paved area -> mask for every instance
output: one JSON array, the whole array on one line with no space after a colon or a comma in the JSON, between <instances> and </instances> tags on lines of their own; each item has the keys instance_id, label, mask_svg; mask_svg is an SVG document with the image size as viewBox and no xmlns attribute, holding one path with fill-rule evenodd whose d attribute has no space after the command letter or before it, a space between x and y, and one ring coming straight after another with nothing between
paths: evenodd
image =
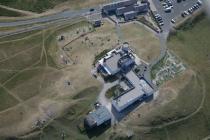
<instances>
[{"instance_id":1,"label":"paved area","mask_svg":"<svg viewBox=\"0 0 210 140\"><path fill-rule=\"evenodd\" d=\"M114 82L110 83L105 83L102 79L98 79L103 83L103 87L100 93L99 94L97 101L101 103L101 105L105 106L109 111L111 113L112 117L112 124L114 124L116 120L116 119L112 112L112 107L111 100L107 99L105 96L106 93L108 89L109 89L114 86L118 84L119 82L118 80Z\"/></svg>"},{"instance_id":2,"label":"paved area","mask_svg":"<svg viewBox=\"0 0 210 140\"><path fill-rule=\"evenodd\" d=\"M176 17L181 15L182 12L187 10L194 5L197 1L198 0L186 0L179 3L178 4L176 0L171 0L174 8L172 10L170 13L165 13L164 9L161 2L158 0L152 0L154 5L155 5L157 11L155 12L161 15L163 19L164 25L162 27L163 31L169 31L172 26L171 19L175 19Z\"/></svg>"},{"instance_id":3,"label":"paved area","mask_svg":"<svg viewBox=\"0 0 210 140\"><path fill-rule=\"evenodd\" d=\"M37 23L50 22L54 21L59 20L81 16L89 12L90 8L85 8L87 9L83 9L74 11L70 10L61 12L54 14L40 17L36 18L26 19L15 21L4 22L0 22L0 27L9 27L26 25L33 24ZM100 7L99 6L97 7L93 7L96 11L100 11Z\"/></svg>"}]
</instances>

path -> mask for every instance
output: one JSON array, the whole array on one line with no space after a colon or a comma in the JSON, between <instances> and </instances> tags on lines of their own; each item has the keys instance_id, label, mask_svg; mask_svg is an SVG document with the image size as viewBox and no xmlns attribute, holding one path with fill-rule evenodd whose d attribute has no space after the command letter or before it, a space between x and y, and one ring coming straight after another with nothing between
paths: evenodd
<instances>
[{"instance_id":1,"label":"path","mask_svg":"<svg viewBox=\"0 0 210 140\"><path fill-rule=\"evenodd\" d=\"M21 10L9 7L8 6L0 5L0 8L4 9L15 12L25 15L30 16L34 16L38 14L28 11Z\"/></svg>"},{"instance_id":2,"label":"path","mask_svg":"<svg viewBox=\"0 0 210 140\"><path fill-rule=\"evenodd\" d=\"M118 80L114 82L110 83L105 83L102 79L98 79L103 83L103 87L100 93L99 94L97 101L101 103L101 105L105 106L109 111L111 113L112 117L112 124L114 123L116 119L115 120L115 116L113 114L111 109L112 109L111 101L105 97L106 91L112 87L118 84L119 81Z\"/></svg>"}]
</instances>

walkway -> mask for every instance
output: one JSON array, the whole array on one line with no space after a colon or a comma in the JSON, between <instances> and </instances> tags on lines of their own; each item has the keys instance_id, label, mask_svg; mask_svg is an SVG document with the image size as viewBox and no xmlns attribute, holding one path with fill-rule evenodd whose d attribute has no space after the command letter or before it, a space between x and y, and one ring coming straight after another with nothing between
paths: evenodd
<instances>
[{"instance_id":1,"label":"walkway","mask_svg":"<svg viewBox=\"0 0 210 140\"><path fill-rule=\"evenodd\" d=\"M99 92L99 96L97 100L99 102L108 109L112 116L112 124L116 121L115 117L112 112L112 109L111 100L107 99L105 95L107 90L114 86L118 84L119 81L118 80L114 82L110 83L106 83L102 80L101 79L99 80L103 81L103 87L100 93Z\"/></svg>"}]
</instances>

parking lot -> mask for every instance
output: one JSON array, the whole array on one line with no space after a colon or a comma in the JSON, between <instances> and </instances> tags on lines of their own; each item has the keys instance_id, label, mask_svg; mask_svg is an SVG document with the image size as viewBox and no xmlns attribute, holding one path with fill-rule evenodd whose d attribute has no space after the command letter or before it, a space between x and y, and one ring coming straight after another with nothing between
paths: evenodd
<instances>
[{"instance_id":1,"label":"parking lot","mask_svg":"<svg viewBox=\"0 0 210 140\"><path fill-rule=\"evenodd\" d=\"M163 31L166 32L170 29L173 23L171 22L176 22L176 18L181 15L184 11L187 11L194 5L199 1L197 0L183 0L179 3L177 3L177 0L152 0L157 10L157 11L154 12L154 14L159 14L162 19L162 24L161 26ZM167 1L170 1L172 6L171 10L170 10L166 12L166 8L167 9L163 3L167 3Z\"/></svg>"}]
</instances>

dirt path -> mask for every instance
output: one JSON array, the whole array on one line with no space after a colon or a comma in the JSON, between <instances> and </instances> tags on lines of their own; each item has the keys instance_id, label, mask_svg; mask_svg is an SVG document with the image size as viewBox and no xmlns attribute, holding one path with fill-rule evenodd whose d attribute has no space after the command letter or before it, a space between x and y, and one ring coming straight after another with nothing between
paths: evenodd
<instances>
[{"instance_id":1,"label":"dirt path","mask_svg":"<svg viewBox=\"0 0 210 140\"><path fill-rule=\"evenodd\" d=\"M0 5L0 8L4 9L15 12L19 13L23 15L29 16L33 16L38 15L38 14L31 12L17 9L6 6Z\"/></svg>"},{"instance_id":2,"label":"dirt path","mask_svg":"<svg viewBox=\"0 0 210 140\"><path fill-rule=\"evenodd\" d=\"M25 106L25 104L27 101L28 100L24 100L20 99L17 95L15 98L20 102L16 105L1 111L0 110L0 115L8 111L15 109L17 107L21 106ZM44 81L45 75L45 73L43 73L43 77L41 79L43 80L40 82L40 86L38 87L41 87L41 85ZM42 69L47 68L53 68L51 67L42 67ZM1 83L0 86L0 87L4 87ZM55 71L51 72L49 73L55 73L53 72ZM12 96L14 95L13 93ZM32 67L31 69L33 69ZM27 70L29 70L28 68ZM11 95L11 92L10 93Z\"/></svg>"},{"instance_id":3,"label":"dirt path","mask_svg":"<svg viewBox=\"0 0 210 140\"><path fill-rule=\"evenodd\" d=\"M21 70L10 78L3 83L1 84L4 86L6 84L18 75L23 72L27 70L32 68L32 67L40 62L40 60L38 60L38 61L29 66L22 70Z\"/></svg>"},{"instance_id":4,"label":"dirt path","mask_svg":"<svg viewBox=\"0 0 210 140\"><path fill-rule=\"evenodd\" d=\"M7 89L7 88L0 84L0 87L4 89L7 93L16 99L19 103L23 102L24 101L20 98L18 98L20 97L16 95Z\"/></svg>"},{"instance_id":5,"label":"dirt path","mask_svg":"<svg viewBox=\"0 0 210 140\"><path fill-rule=\"evenodd\" d=\"M47 52L45 46L45 30L43 30L42 37L43 37L42 40L42 47L46 61L46 66L48 66L48 61Z\"/></svg>"},{"instance_id":6,"label":"dirt path","mask_svg":"<svg viewBox=\"0 0 210 140\"><path fill-rule=\"evenodd\" d=\"M31 50L35 48L38 48L40 46L35 46L31 47L27 49L21 51L12 55L11 55L8 57L1 60L0 59L0 63L1 63L8 60L13 58L21 54Z\"/></svg>"},{"instance_id":7,"label":"dirt path","mask_svg":"<svg viewBox=\"0 0 210 140\"><path fill-rule=\"evenodd\" d=\"M1 41L0 44L3 44L13 42L25 40L35 36L41 33L39 31L30 35L25 36L27 37L18 38L20 39L15 39L7 41Z\"/></svg>"}]
</instances>

